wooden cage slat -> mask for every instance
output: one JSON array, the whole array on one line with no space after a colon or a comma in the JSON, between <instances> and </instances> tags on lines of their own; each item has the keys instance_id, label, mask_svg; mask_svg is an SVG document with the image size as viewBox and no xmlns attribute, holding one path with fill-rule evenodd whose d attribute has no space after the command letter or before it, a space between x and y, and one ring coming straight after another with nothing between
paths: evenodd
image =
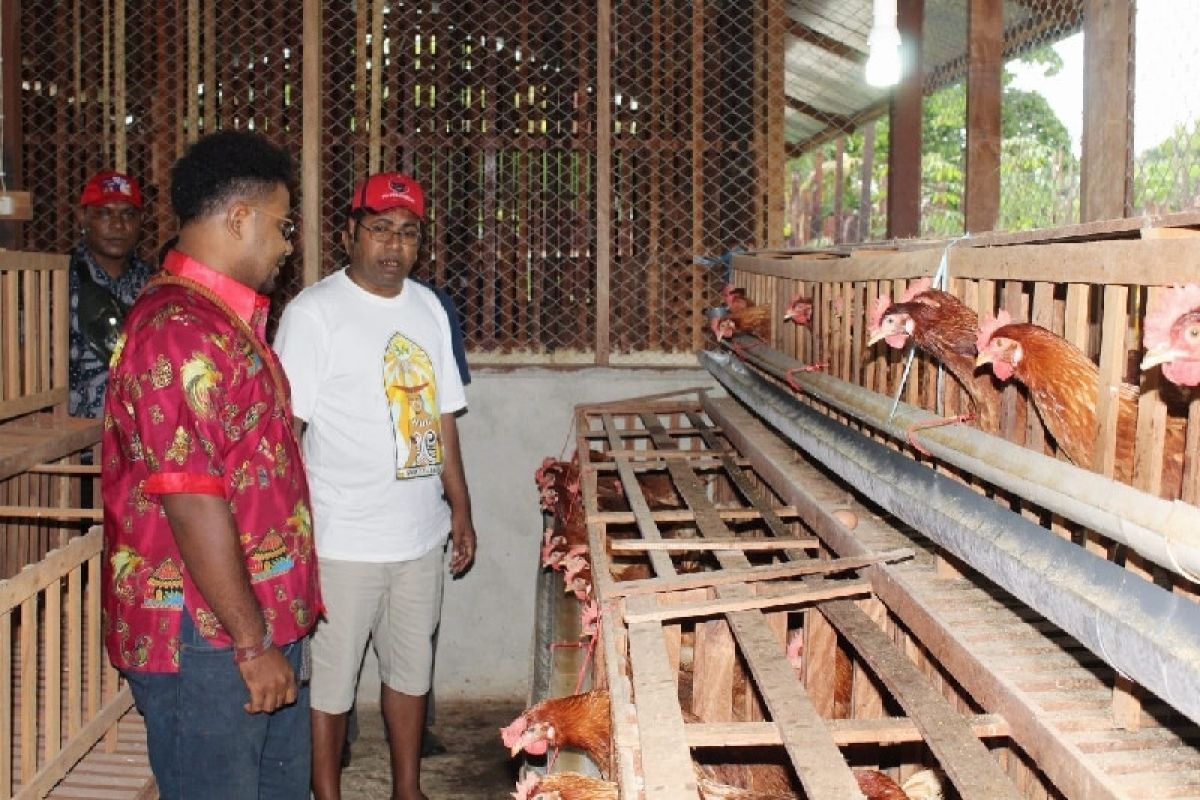
<instances>
[{"instance_id":1,"label":"wooden cage slat","mask_svg":"<svg viewBox=\"0 0 1200 800\"><path fill-rule=\"evenodd\" d=\"M825 719L825 727L838 747L867 744L887 745L905 743L918 743L923 741L923 733L909 717L885 717L877 719ZM777 725L771 722L732 722L728 723L688 723L685 728L688 742L690 747L757 747L778 745L782 743ZM977 714L967 719L967 723L974 735L980 738L1001 738L1009 735L1008 725L1000 714Z\"/></svg>"},{"instance_id":2,"label":"wooden cage slat","mask_svg":"<svg viewBox=\"0 0 1200 800\"><path fill-rule=\"evenodd\" d=\"M638 729L641 747L643 785L647 795L666 800L694 800L698 792L689 751L687 747L684 725L676 694L675 674L671 670L661 627L658 623L629 625L629 653L634 694L637 700ZM630 598L630 609L640 611L654 605L652 597Z\"/></svg>"},{"instance_id":3,"label":"wooden cage slat","mask_svg":"<svg viewBox=\"0 0 1200 800\"><path fill-rule=\"evenodd\" d=\"M820 611L853 645L858 656L870 664L876 674L924 734L925 741L964 799L991 800L1018 799L1020 795L961 716L949 706L945 698L933 691L922 674L898 652L891 641L854 604L842 601L822 604Z\"/></svg>"},{"instance_id":4,"label":"wooden cage slat","mask_svg":"<svg viewBox=\"0 0 1200 800\"><path fill-rule=\"evenodd\" d=\"M62 744L62 618L61 614L62 582L61 577L48 587L44 594L45 598L44 614L45 618L43 651L44 679L44 747L43 764L48 762L60 751Z\"/></svg>"},{"instance_id":5,"label":"wooden cage slat","mask_svg":"<svg viewBox=\"0 0 1200 800\"><path fill-rule=\"evenodd\" d=\"M20 681L18 696L21 708L17 734L20 751L20 774L22 783L27 783L36 775L38 755L38 692L39 686L37 666L38 658L38 642L41 625L39 620L37 595L33 594L21 602L19 620L19 654L18 658Z\"/></svg>"}]
</instances>

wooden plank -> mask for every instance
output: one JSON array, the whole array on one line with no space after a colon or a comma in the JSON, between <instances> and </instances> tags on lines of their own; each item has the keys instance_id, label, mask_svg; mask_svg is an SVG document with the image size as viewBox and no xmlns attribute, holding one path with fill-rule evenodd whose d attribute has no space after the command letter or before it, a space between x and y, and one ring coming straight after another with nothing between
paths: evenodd
<instances>
[{"instance_id":1,"label":"wooden plank","mask_svg":"<svg viewBox=\"0 0 1200 800\"><path fill-rule=\"evenodd\" d=\"M770 564L675 576L623 581L614 584L613 591L619 596L664 592L775 580L859 569L874 563L895 561L913 557L912 549L901 549L871 557L827 560L810 559L800 563ZM727 548L717 548L723 552Z\"/></svg>"},{"instance_id":2,"label":"wooden plank","mask_svg":"<svg viewBox=\"0 0 1200 800\"><path fill-rule=\"evenodd\" d=\"M805 605L836 598L859 596L869 593L867 582L856 580L828 582L820 588L798 590L763 596L726 597L698 603L684 604L637 613L626 611L627 624L708 616L717 614ZM732 590L748 588L743 584L721 588ZM620 583L616 590L620 592Z\"/></svg>"},{"instance_id":3,"label":"wooden plank","mask_svg":"<svg viewBox=\"0 0 1200 800\"><path fill-rule=\"evenodd\" d=\"M977 247L960 244L950 251L950 270L958 278L1033 281L1045 280L1051 274L1058 283L1165 285L1200 281L1200 238L1150 240L1121 240L1040 244L1035 246ZM734 267L739 271L820 282L887 280L924 277L933 274L939 264L944 242L934 248L898 253L858 253L852 258L810 260L762 254L734 255Z\"/></svg>"},{"instance_id":4,"label":"wooden plank","mask_svg":"<svg viewBox=\"0 0 1200 800\"><path fill-rule=\"evenodd\" d=\"M804 549L817 549L820 545L820 540L814 537L804 537L781 539L750 539L738 537L699 540L691 539L671 539L655 542L626 539L615 539L608 542L609 552L641 552L653 550L682 551L696 550L700 551L719 550L744 551L773 551L794 547ZM761 516L755 510L751 516L721 514L722 519L752 519ZM689 512L688 516L677 517L679 521L694 520L694 515ZM607 521L611 515L597 515L597 521ZM652 516L657 521L662 521L664 517L657 513ZM631 519L622 521L633 521L633 514L620 515ZM0 507L1 516L5 507Z\"/></svg>"},{"instance_id":5,"label":"wooden plank","mask_svg":"<svg viewBox=\"0 0 1200 800\"><path fill-rule=\"evenodd\" d=\"M852 602L823 603L819 610L853 645L858 656L870 664L874 672L924 734L924 740L964 800L1019 800L1020 795L988 751L978 740L964 718L950 706L947 700L933 689L928 680L895 646L893 642Z\"/></svg>"},{"instance_id":6,"label":"wooden plank","mask_svg":"<svg viewBox=\"0 0 1200 800\"><path fill-rule=\"evenodd\" d=\"M101 420L55 416L52 423L43 418L21 418L0 426L0 480L4 480L37 464L60 459L72 453L93 445L100 441Z\"/></svg>"},{"instance_id":7,"label":"wooden plank","mask_svg":"<svg viewBox=\"0 0 1200 800\"><path fill-rule=\"evenodd\" d=\"M676 694L675 674L668 659L660 623L651 623L629 625L629 654L634 695L637 699L637 710L643 786L647 796L667 800L695 800L698 794L691 756L687 746L683 720ZM654 604L653 598L630 598L631 609L640 612L648 611Z\"/></svg>"},{"instance_id":8,"label":"wooden plank","mask_svg":"<svg viewBox=\"0 0 1200 800\"><path fill-rule=\"evenodd\" d=\"M1127 325L1127 312L1128 290L1125 286L1109 285L1104 288L1104 305L1101 340L1098 397L1096 407L1096 420L1097 428L1092 464L1082 466L1091 468L1101 474L1111 477L1117 472L1130 469L1132 465L1126 464L1119 467L1116 463L1116 446L1119 403L1118 395L1112 389L1121 386L1125 364L1125 348L1124 335Z\"/></svg>"},{"instance_id":9,"label":"wooden plank","mask_svg":"<svg viewBox=\"0 0 1200 800\"><path fill-rule=\"evenodd\" d=\"M13 681L12 658L0 658L0 793L9 797L13 784L14 773L13 756L14 751L13 734ZM0 614L0 652L11 655L13 642L12 629L12 614L7 612Z\"/></svg>"},{"instance_id":10,"label":"wooden plank","mask_svg":"<svg viewBox=\"0 0 1200 800\"><path fill-rule=\"evenodd\" d=\"M886 745L923 742L923 731L908 717L886 717L878 719L826 719L824 723L829 734L839 747L868 744ZM775 746L783 744L778 727L774 722L734 722L730 723L689 723L684 726L689 747L750 747ZM974 736L981 738L1001 738L1009 736L1009 726L999 714L977 714L965 719Z\"/></svg>"},{"instance_id":11,"label":"wooden plank","mask_svg":"<svg viewBox=\"0 0 1200 800\"><path fill-rule=\"evenodd\" d=\"M15 518L57 520L90 520L96 522L102 521L103 516L103 509L89 508L58 508L42 506L26 506L0 505L0 518Z\"/></svg>"}]
</instances>

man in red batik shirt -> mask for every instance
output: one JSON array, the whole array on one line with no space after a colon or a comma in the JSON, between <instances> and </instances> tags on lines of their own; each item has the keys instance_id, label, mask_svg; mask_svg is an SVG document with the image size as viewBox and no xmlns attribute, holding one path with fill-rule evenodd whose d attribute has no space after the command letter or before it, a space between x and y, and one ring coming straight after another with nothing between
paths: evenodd
<instances>
[{"instance_id":1,"label":"man in red batik shirt","mask_svg":"<svg viewBox=\"0 0 1200 800\"><path fill-rule=\"evenodd\" d=\"M127 679L146 722L151 763L162 797L307 799L310 765L309 707L306 668L307 636L321 611L308 492L283 370L263 338L270 288L291 250L294 223L289 219L291 162L287 154L255 134L224 130L196 142L172 169L171 199L180 223L178 242L128 314L123 335L114 353L105 401L102 458L105 548L103 598L108 654Z\"/></svg>"}]
</instances>

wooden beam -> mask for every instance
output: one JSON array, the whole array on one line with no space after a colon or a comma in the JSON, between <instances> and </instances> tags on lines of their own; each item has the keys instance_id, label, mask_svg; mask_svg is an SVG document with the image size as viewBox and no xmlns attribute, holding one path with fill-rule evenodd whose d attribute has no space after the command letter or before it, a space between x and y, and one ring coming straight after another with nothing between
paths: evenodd
<instances>
[{"instance_id":1,"label":"wooden beam","mask_svg":"<svg viewBox=\"0 0 1200 800\"><path fill-rule=\"evenodd\" d=\"M595 362L602 366L608 364L610 355L612 196L612 81L611 69L612 49L612 0L596 0L597 23L596 40L597 63L596 68L596 229Z\"/></svg>"},{"instance_id":2,"label":"wooden beam","mask_svg":"<svg viewBox=\"0 0 1200 800\"><path fill-rule=\"evenodd\" d=\"M323 51L322 24L323 0L303 0L302 17L302 107L301 215L303 230L303 244L302 280L305 287L317 283L321 274L322 252L322 165L323 108L321 84L322 78ZM205 119L206 126L211 125L211 120Z\"/></svg>"},{"instance_id":3,"label":"wooden beam","mask_svg":"<svg viewBox=\"0 0 1200 800\"><path fill-rule=\"evenodd\" d=\"M650 542L633 539L617 539L608 541L609 552L643 552L653 550L682 551L705 551L718 550L747 551L780 550L792 547L804 549L818 549L821 542L815 537L790 538L778 540L772 538L752 539L741 537L730 537L718 539L669 539L656 542ZM695 519L690 511L688 520ZM656 521L660 521L660 517L655 515ZM723 513L721 518L729 518Z\"/></svg>"},{"instance_id":4,"label":"wooden beam","mask_svg":"<svg viewBox=\"0 0 1200 800\"><path fill-rule=\"evenodd\" d=\"M924 0L897 0L897 22L902 40L901 51L902 76L893 94L890 110L891 122L891 141L889 152L887 202L887 238L909 238L919 236L921 193L923 75L921 54Z\"/></svg>"},{"instance_id":5,"label":"wooden beam","mask_svg":"<svg viewBox=\"0 0 1200 800\"><path fill-rule=\"evenodd\" d=\"M665 577L633 580L614 583L612 593L618 596L663 592L671 592L737 584L745 584L811 575L822 575L860 569L875 563L896 561L913 557L913 550L900 549L891 552L867 557L847 559L803 559L782 563L776 563ZM763 597L780 598L788 605L796 595L787 588L796 584L789 583L770 586L771 594ZM830 588L839 586L837 582L822 584ZM768 607L776 603L765 603L753 607ZM723 552L730 552L730 548L717 548ZM696 607L707 606L707 602Z\"/></svg>"},{"instance_id":6,"label":"wooden beam","mask_svg":"<svg viewBox=\"0 0 1200 800\"><path fill-rule=\"evenodd\" d=\"M786 22L788 34L797 39L820 49L837 57L857 65L865 65L867 58L867 54L839 40L819 32L789 17Z\"/></svg>"},{"instance_id":7,"label":"wooden beam","mask_svg":"<svg viewBox=\"0 0 1200 800\"><path fill-rule=\"evenodd\" d=\"M1080 218L1083 222L1127 216L1130 206L1130 189L1132 177L1132 134L1130 48L1133 0L1084 0L1083 128L1081 145Z\"/></svg>"},{"instance_id":8,"label":"wooden beam","mask_svg":"<svg viewBox=\"0 0 1200 800\"><path fill-rule=\"evenodd\" d=\"M1003 62L1003 4L997 0L970 0L968 11L968 41L967 132L965 195L965 229L972 233L995 229L999 218L1002 78Z\"/></svg>"},{"instance_id":9,"label":"wooden beam","mask_svg":"<svg viewBox=\"0 0 1200 800\"><path fill-rule=\"evenodd\" d=\"M802 114L827 123L830 127L845 131L853 130L855 123L854 118L825 111L795 97L789 95L784 98L787 107Z\"/></svg>"},{"instance_id":10,"label":"wooden beam","mask_svg":"<svg viewBox=\"0 0 1200 800\"><path fill-rule=\"evenodd\" d=\"M923 742L923 733L909 717L885 717L877 719L826 719L827 730L839 747L864 744L894 744ZM730 723L691 723L684 726L689 747L749 747L776 746L782 743L778 728L773 722L734 722ZM965 720L975 737L986 738L997 738L1010 736L1009 726L999 714L978 714Z\"/></svg>"}]
</instances>

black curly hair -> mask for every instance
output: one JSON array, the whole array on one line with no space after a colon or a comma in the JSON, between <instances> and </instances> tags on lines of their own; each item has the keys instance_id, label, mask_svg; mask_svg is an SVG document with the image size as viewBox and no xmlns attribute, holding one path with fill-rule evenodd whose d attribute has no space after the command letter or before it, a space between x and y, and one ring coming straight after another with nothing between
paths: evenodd
<instances>
[{"instance_id":1,"label":"black curly hair","mask_svg":"<svg viewBox=\"0 0 1200 800\"><path fill-rule=\"evenodd\" d=\"M258 134L236 130L221 130L197 140L171 168L171 203L181 226L197 218L216 212L232 200L241 197L256 197L273 190L281 182L290 188L293 181L293 163L289 154Z\"/></svg>"}]
</instances>

